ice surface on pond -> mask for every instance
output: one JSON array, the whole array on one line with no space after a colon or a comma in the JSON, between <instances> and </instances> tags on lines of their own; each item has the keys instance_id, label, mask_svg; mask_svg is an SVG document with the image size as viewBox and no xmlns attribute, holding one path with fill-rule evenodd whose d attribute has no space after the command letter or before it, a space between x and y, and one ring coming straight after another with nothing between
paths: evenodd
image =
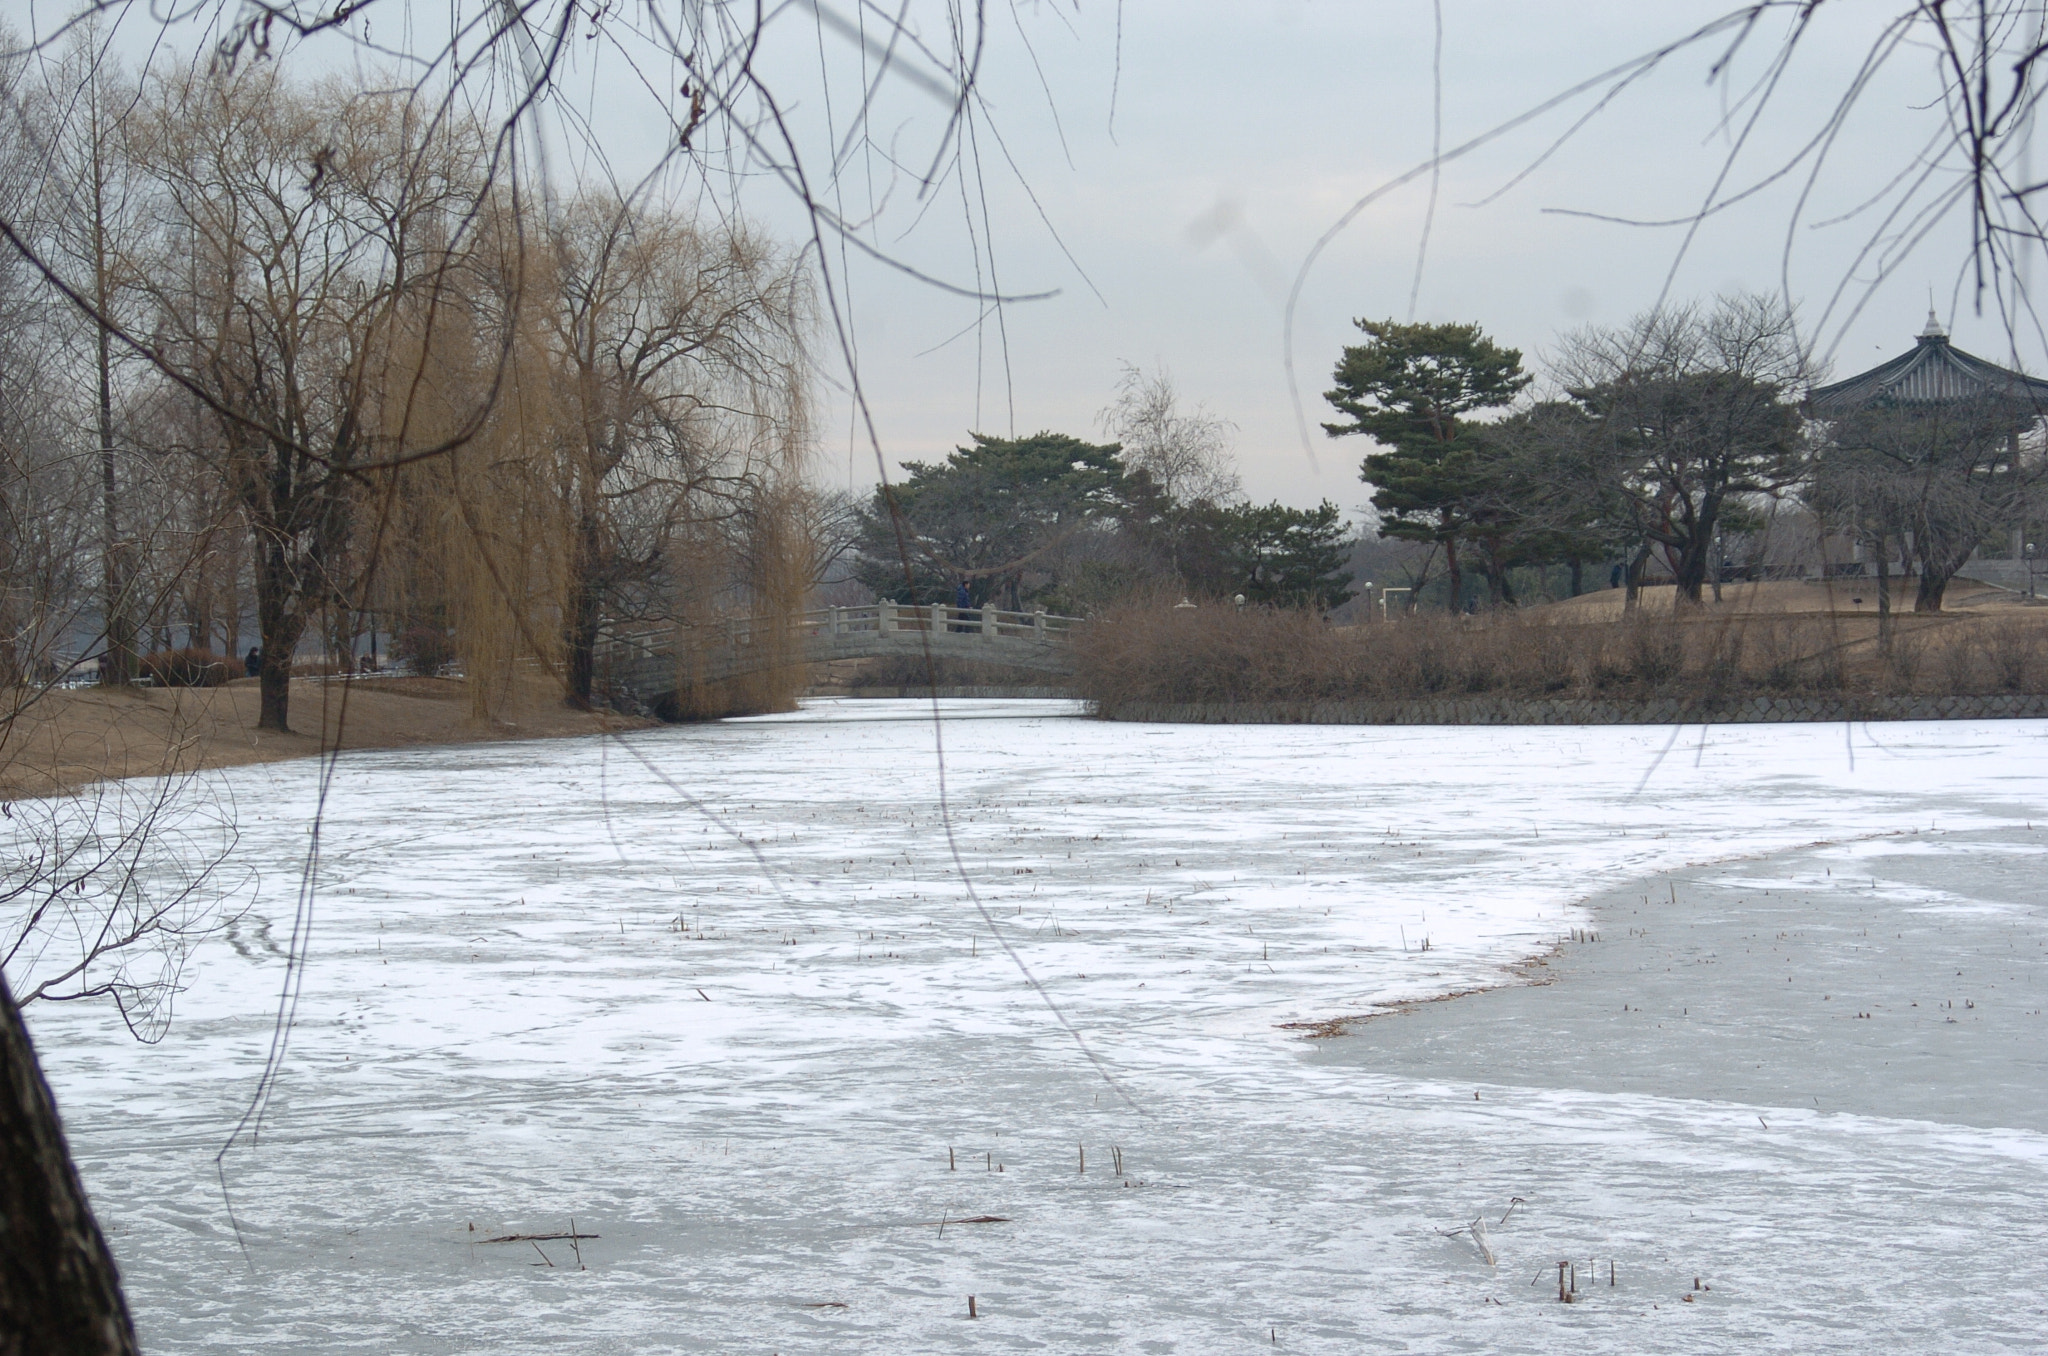
<instances>
[{"instance_id":1,"label":"ice surface on pond","mask_svg":"<svg viewBox=\"0 0 2048 1356\"><path fill-rule=\"evenodd\" d=\"M348 755L325 800L311 956L285 1076L260 1142L226 1159L245 1261L212 1166L267 1051L320 769L278 764L222 774L241 808L243 857L263 875L247 916L197 960L168 1040L139 1048L107 1011L38 1010L33 1024L152 1350L893 1352L974 1348L1208 1352L1247 1344L1348 1352L1368 1341L1424 1350L2026 1349L2048 1328L2037 1280L2048 1224L2048 1138L2041 1118L1947 1120L1753 1100L1751 1089L1470 1070L1492 1033L1472 1023L1426 1059L1338 1059L1302 1025L1569 968L1528 964L1645 891L1740 866L1761 889L1806 889L1808 845L1872 879L1869 908L1939 911L1947 947L2048 938L2039 885L1980 889L2048 826L2048 725L2025 722L1699 728L1213 727L1098 724L1063 703L949 702L940 735L952 833L943 818L928 706L825 701L795 715L588 740ZM982 908L1102 1063L1094 1067L997 944ZM1747 1011L1759 967L1700 967L1731 1011ZM1576 1257L1586 1303L1557 1305L1555 1263ZM582 1246L487 1243L488 1236L566 1232L574 1215ZM1454 1231L1487 1211L1497 1268Z\"/></svg>"}]
</instances>

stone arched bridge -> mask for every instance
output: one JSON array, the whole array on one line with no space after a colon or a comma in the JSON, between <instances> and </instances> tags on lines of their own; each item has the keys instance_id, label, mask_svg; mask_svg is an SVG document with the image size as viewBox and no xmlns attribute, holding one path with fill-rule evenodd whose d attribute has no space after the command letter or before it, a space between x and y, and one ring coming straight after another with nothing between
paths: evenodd
<instances>
[{"instance_id":1,"label":"stone arched bridge","mask_svg":"<svg viewBox=\"0 0 2048 1356\"><path fill-rule=\"evenodd\" d=\"M1079 619L1045 613L884 602L873 606L818 608L787 619L736 618L708 627L671 627L614 633L601 648L600 667L606 682L621 695L658 711L687 682L718 683L796 659L809 663L894 655L969 660L1056 674L1072 672L1070 636Z\"/></svg>"}]
</instances>

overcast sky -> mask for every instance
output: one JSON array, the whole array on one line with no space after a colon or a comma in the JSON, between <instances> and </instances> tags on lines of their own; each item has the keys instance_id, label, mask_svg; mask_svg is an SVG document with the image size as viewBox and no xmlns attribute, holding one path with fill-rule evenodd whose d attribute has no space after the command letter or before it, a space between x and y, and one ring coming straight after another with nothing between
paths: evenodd
<instances>
[{"instance_id":1,"label":"overcast sky","mask_svg":"<svg viewBox=\"0 0 2048 1356\"><path fill-rule=\"evenodd\" d=\"M1564 329L1622 322L1666 291L1680 301L1740 290L1787 291L1840 376L1908 347L1933 301L1961 345L2009 361L2015 349L1996 314L1977 315L1961 269L1969 240L1963 215L1908 221L1917 245L1859 257L1883 225L1883 194L1939 125L1928 52L1906 46L1875 74L1832 140L1820 175L1792 174L1706 221L1687 245L1685 227L1624 225L1572 213L1666 220L1696 211L1707 198L1752 105L1742 98L1782 39L1785 17L1767 19L1723 82L1707 79L1727 37L1681 52L1599 108L1588 93L1444 166L1419 287L1414 283L1430 189L1426 175L1361 211L1309 271L1292 334L1306 440L1283 362L1283 300L1313 246L1358 199L1426 161L1431 153L1437 10L1424 0L1022 0L991 7L982 85L988 107L969 127L972 159L924 193L885 159L922 171L946 110L911 79L884 81L869 149L855 151L828 197L850 218L876 213L864 237L899 260L966 288L1057 295L991 309L836 248L829 255L886 461L940 456L968 433L1091 432L1124 363L1168 368L1185 397L1232 421L1244 485L1256 498L1360 507L1359 440L1329 440L1318 429L1329 372L1359 316L1476 322L1536 367ZM1729 0L1445 0L1441 7L1442 146L1452 149L1596 75L1728 12ZM558 178L598 169L629 179L657 157L667 129L646 90L685 78L675 63L592 38L579 45L550 114ZM861 90L860 52L803 0L775 12L759 61L820 184ZM1887 16L1905 2L1826 5L1726 185L1752 184L1818 133ZM853 421L830 338L819 475L843 486L872 484L876 459ZM789 195L764 178L740 195L746 211L794 240L808 229ZM392 7L388 0L360 19L384 45L403 16L423 35L448 4ZM912 0L912 23L929 44L945 45L944 6ZM303 60L358 60L330 41ZM855 0L826 0L830 14L856 14ZM2039 346L2019 345L2018 358L2039 370ZM202 45L190 30L172 39L188 53Z\"/></svg>"},{"instance_id":2,"label":"overcast sky","mask_svg":"<svg viewBox=\"0 0 2048 1356\"><path fill-rule=\"evenodd\" d=\"M1429 192L1424 178L1363 211L1309 272L1295 326L1296 369L1311 436L1304 446L1282 357L1283 296L1316 240L1360 197L1428 159L1432 136L1433 7L1421 2L1131 0L1123 7L1120 74L1114 5L1024 8L1019 25L998 26L987 82L994 121L1050 224L1042 223L1008 167L991 156L984 174L1001 286L1012 291L1060 290L1057 298L1005 307L1001 323L972 328L977 306L855 266L850 280L867 386L891 457L940 454L972 427L999 434L1048 428L1084 434L1110 395L1120 362L1166 366L1184 394L1237 424L1236 450L1249 493L1305 505L1325 496L1352 510L1362 501L1358 440L1330 440L1317 428L1330 369L1359 316L1472 321L1536 365L1562 329L1623 321L1670 289L1681 300L1729 289L1788 289L1844 375L1909 346L1925 321L1930 289L1960 343L1997 358L2010 352L1998 317L1976 318L1958 275L1968 236L1958 213L1885 277L1857 254L1879 226L1868 212L1840 225L1791 230L1803 175L1707 222L1681 260L1684 229L1619 225L1559 213L1564 209L1640 218L1679 217L1700 207L1731 145L1730 92L1742 93L1781 34L1764 30L1729 86L1707 83L1725 40L1682 55L1613 102L1515 188L1499 193L1595 102L1586 97L1444 168L1421 283L1410 303ZM1726 4L1447 1L1442 8L1443 146L1453 148L1601 71L1726 12ZM1928 57L1908 51L1872 84L1834 146L1799 220L1814 223L1855 208L1902 170L1927 132ZM1778 110L1753 137L1732 184L1779 164L1817 129L1872 40L1879 4L1821 32L1780 86ZM963 246L932 224L900 247L936 272L962 279ZM857 482L872 479L871 454L849 444L843 411L826 454ZM1042 89L1020 35L1029 34L1048 87Z\"/></svg>"}]
</instances>

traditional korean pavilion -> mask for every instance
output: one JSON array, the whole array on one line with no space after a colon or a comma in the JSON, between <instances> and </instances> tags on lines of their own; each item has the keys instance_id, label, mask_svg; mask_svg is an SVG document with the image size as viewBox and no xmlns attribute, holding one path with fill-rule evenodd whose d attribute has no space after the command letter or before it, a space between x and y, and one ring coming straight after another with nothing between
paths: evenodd
<instances>
[{"instance_id":1,"label":"traditional korean pavilion","mask_svg":"<svg viewBox=\"0 0 2048 1356\"><path fill-rule=\"evenodd\" d=\"M1811 391L1806 404L1808 414L1825 420L1878 406L1929 407L1984 399L2008 405L2017 427L2048 417L2048 381L2011 370L1954 347L1932 309L1913 349L1870 370ZM1971 577L2034 594L2034 561L2022 551L2027 532L2023 523L2012 532L2010 559L1989 559L1974 553L1966 568ZM2018 433L2008 443L2015 458L2021 453ZM1911 565L1901 561L1902 572L1911 573ZM1851 548L1860 554L1860 543Z\"/></svg>"},{"instance_id":2,"label":"traditional korean pavilion","mask_svg":"<svg viewBox=\"0 0 2048 1356\"><path fill-rule=\"evenodd\" d=\"M1812 390L1808 400L1808 411L1821 419L1881 404L1936 405L1988 397L2003 398L2048 413L2048 381L2010 370L1954 347L1932 311L1914 349L1858 375Z\"/></svg>"}]
</instances>

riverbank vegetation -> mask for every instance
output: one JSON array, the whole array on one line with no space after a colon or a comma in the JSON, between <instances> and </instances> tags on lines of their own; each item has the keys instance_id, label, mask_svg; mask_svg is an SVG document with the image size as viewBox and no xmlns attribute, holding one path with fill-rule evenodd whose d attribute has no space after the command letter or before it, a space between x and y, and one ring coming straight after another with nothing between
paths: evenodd
<instances>
[{"instance_id":1,"label":"riverbank vegetation","mask_svg":"<svg viewBox=\"0 0 2048 1356\"><path fill-rule=\"evenodd\" d=\"M1939 695L2048 694L2048 606L1994 605L1978 611L1906 617L1882 635L1875 613L1640 611L1615 620L1586 621L1540 609L1469 616L1415 615L1375 624L1333 626L1307 610L1168 607L1157 601L1108 613L1076 638L1076 692L1107 715L1137 704L1234 704L1313 701L1395 701L1466 696L1627 701L1675 697L1709 709L1756 695Z\"/></svg>"}]
</instances>

